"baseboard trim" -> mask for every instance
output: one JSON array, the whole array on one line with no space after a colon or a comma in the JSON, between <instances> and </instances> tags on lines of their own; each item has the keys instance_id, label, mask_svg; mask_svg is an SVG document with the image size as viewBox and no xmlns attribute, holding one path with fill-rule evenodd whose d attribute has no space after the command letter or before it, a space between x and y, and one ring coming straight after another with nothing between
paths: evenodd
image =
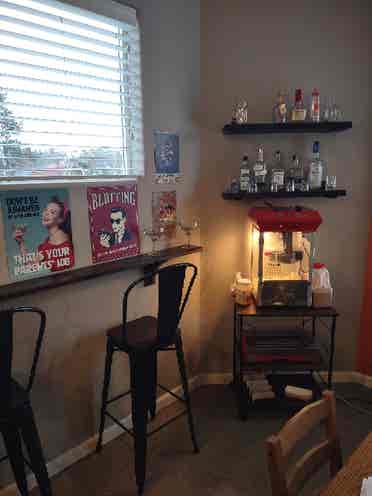
<instances>
[{"instance_id":1,"label":"baseboard trim","mask_svg":"<svg viewBox=\"0 0 372 496\"><path fill-rule=\"evenodd\" d=\"M50 477L57 475L71 466L94 452L97 440L97 434L92 437L81 444L71 449L54 459L48 462L47 466ZM225 385L230 383L232 379L232 373L206 373L195 376L189 380L189 385L190 391L195 390L202 386L213 385ZM364 375L358 372L336 371L333 375L333 381L336 383L347 382L361 384L372 389L372 377ZM118 425L113 425L104 430L103 444L106 444L123 434L122 430ZM157 400L157 408L160 410L170 405L176 401L174 397L168 393L160 396ZM17 496L17 489L14 483L0 490L0 496ZM131 414L120 420L128 429L132 427ZM33 475L28 476L28 482L30 490L36 486L36 481ZM171 391L175 394L180 394L182 390L182 386L178 386ZM322 379L326 380L327 376L327 372L321 372Z\"/></svg>"}]
</instances>

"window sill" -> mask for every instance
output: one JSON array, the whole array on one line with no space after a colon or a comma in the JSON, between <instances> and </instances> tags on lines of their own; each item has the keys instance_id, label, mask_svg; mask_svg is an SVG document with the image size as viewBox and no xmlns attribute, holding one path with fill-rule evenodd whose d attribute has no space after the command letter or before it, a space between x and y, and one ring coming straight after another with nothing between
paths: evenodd
<instances>
[{"instance_id":1,"label":"window sill","mask_svg":"<svg viewBox=\"0 0 372 496\"><path fill-rule=\"evenodd\" d=\"M26 189L40 186L42 187L49 186L56 187L60 186L64 187L69 186L80 186L90 184L116 184L137 181L139 176L86 176L80 177L72 177L68 178L60 177L52 177L47 179L39 178L28 178L22 179L18 178L10 179L0 179L0 190L7 190L21 187Z\"/></svg>"}]
</instances>

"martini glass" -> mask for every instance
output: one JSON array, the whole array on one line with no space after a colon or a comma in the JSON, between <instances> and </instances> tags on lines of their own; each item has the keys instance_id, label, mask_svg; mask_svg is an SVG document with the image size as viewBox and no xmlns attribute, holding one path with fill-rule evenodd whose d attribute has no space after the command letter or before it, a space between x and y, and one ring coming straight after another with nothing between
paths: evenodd
<instances>
[{"instance_id":1,"label":"martini glass","mask_svg":"<svg viewBox=\"0 0 372 496\"><path fill-rule=\"evenodd\" d=\"M186 224L181 221L180 223L179 221L179 225L182 231L186 234L187 238L187 248L191 248L191 242L190 244L191 236L192 232L200 227L199 221L197 219L193 219L191 223L192 224Z\"/></svg>"},{"instance_id":2,"label":"martini glass","mask_svg":"<svg viewBox=\"0 0 372 496\"><path fill-rule=\"evenodd\" d=\"M155 251L156 246L156 242L160 239L162 232L161 234L161 230L157 230L152 228L146 228L143 230L143 234L151 239L152 243L152 249L150 253L150 255L155 255L156 253L156 249Z\"/></svg>"}]
</instances>

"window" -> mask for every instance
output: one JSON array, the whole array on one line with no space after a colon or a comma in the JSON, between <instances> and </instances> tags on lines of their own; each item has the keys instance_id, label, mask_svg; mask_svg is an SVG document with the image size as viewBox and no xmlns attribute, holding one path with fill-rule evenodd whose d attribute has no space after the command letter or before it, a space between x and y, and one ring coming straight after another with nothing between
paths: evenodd
<instances>
[{"instance_id":1,"label":"window","mask_svg":"<svg viewBox=\"0 0 372 496\"><path fill-rule=\"evenodd\" d=\"M134 10L117 4L126 20L116 20L52 0L0 0L0 176L5 179L16 178L75 176L123 176L143 174L144 164L142 118L142 99L140 53L140 35Z\"/></svg>"}]
</instances>

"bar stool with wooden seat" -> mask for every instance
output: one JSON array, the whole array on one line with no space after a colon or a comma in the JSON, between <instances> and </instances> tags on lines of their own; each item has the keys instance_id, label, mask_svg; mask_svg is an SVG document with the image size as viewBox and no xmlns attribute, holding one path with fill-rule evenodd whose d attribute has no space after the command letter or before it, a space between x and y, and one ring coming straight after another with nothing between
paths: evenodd
<instances>
[{"instance_id":1,"label":"bar stool with wooden seat","mask_svg":"<svg viewBox=\"0 0 372 496\"><path fill-rule=\"evenodd\" d=\"M287 422L278 434L268 438L267 443L268 462L271 484L272 496L297 496L311 477L329 461L330 477L335 476L342 466L342 458L340 444L336 426L336 410L334 394L330 391L324 391L322 399L305 407ZM326 432L326 439L311 449L290 467L289 458L296 445L310 434L314 428L323 423L325 424Z\"/></svg>"},{"instance_id":2,"label":"bar stool with wooden seat","mask_svg":"<svg viewBox=\"0 0 372 496\"><path fill-rule=\"evenodd\" d=\"M182 263L169 266L156 271L152 274L154 278L158 278L158 309L157 318L150 316L145 316L127 323L127 313L128 299L132 290L147 278L135 280L125 292L123 299L123 324L107 331L107 341L105 371L102 396L101 419L96 452L101 450L106 415L126 431L133 435L135 447L135 465L136 481L139 494L143 492L145 482L147 437L156 431L147 433L148 412L153 419L156 414L157 362L157 352L176 350L184 395L183 399L159 384L160 388L166 391L185 403L186 409L181 414L187 414L191 437L195 453L199 452L195 431L190 401L181 332L178 327L197 275L197 269L195 265L188 263ZM129 355L131 390L108 400L113 355L115 351L125 352ZM132 402L132 412L133 430L129 430L107 410L107 405L131 393ZM168 422L155 431L169 424ZM188 283L184 283L189 275ZM181 415L177 415L173 420L177 419Z\"/></svg>"},{"instance_id":3,"label":"bar stool with wooden seat","mask_svg":"<svg viewBox=\"0 0 372 496\"><path fill-rule=\"evenodd\" d=\"M19 492L23 496L29 496L25 471L25 462L29 465L35 476L39 486L41 496L51 496L52 492L47 470L29 396L32 388L45 329L46 317L44 312L36 308L26 307L18 308L0 311L0 428L5 444L7 455L1 461L9 458ZM13 328L14 316L21 313L37 314L40 318L40 324L27 388L21 385L12 378L13 338ZM29 462L24 458L22 448L21 440L23 440L29 456Z\"/></svg>"}]
</instances>

